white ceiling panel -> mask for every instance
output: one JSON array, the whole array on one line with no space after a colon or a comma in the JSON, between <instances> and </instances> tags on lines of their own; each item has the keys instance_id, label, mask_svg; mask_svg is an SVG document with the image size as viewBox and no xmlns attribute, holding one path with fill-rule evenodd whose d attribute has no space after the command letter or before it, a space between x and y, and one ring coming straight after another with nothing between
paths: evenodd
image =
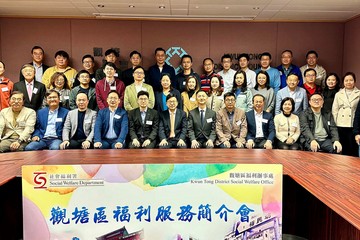
<instances>
[{"instance_id":1,"label":"white ceiling panel","mask_svg":"<svg viewBox=\"0 0 360 240\"><path fill-rule=\"evenodd\" d=\"M283 20L290 21L338 21L342 22L360 14L360 0L225 0L221 1L217 0L139 0L132 1L126 0L6 0L0 0L0 16L53 17L73 17L92 18L104 16L108 18L128 17L132 17L148 19L152 17L157 18L169 19L176 18L186 18L190 17L196 19L220 19L248 20L271 21ZM166 6L163 10L159 6ZM129 5L135 6L131 9ZM94 13L98 13L95 17Z\"/></svg>"}]
</instances>

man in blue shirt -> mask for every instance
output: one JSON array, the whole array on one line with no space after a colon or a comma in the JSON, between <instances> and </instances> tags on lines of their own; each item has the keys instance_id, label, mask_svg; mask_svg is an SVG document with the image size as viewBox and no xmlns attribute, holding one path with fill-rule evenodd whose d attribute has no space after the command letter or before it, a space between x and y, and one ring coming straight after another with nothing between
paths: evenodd
<instances>
[{"instance_id":1,"label":"man in blue shirt","mask_svg":"<svg viewBox=\"0 0 360 240\"><path fill-rule=\"evenodd\" d=\"M51 150L59 150L62 142L62 134L64 123L68 113L67 109L59 106L60 100L60 94L56 90L52 89L47 92L45 96L48 107L42 109L37 112L37 118L36 123L35 130L32 136L32 142L28 144L25 148L26 151L41 150L47 148Z\"/></svg>"},{"instance_id":2,"label":"man in blue shirt","mask_svg":"<svg viewBox=\"0 0 360 240\"><path fill-rule=\"evenodd\" d=\"M281 62L282 64L277 67L280 73L281 82L280 89L281 89L287 86L286 80L290 73L296 74L299 78L299 82L298 85L300 88L303 84L303 81L301 72L299 67L293 64L292 63L293 58L293 54L291 50L284 50L281 55Z\"/></svg>"},{"instance_id":3,"label":"man in blue shirt","mask_svg":"<svg viewBox=\"0 0 360 240\"><path fill-rule=\"evenodd\" d=\"M120 96L117 91L111 90L107 97L108 108L101 109L98 114L95 124L94 141L94 148L109 149L121 149L125 147L125 141L128 131L128 116L125 110L119 107L120 101Z\"/></svg>"}]
</instances>

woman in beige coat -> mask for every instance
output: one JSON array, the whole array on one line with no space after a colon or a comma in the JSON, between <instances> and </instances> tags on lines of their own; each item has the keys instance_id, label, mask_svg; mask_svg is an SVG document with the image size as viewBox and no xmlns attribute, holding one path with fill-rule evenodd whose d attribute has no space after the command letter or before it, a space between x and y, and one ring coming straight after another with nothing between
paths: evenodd
<instances>
[{"instance_id":1,"label":"woman in beige coat","mask_svg":"<svg viewBox=\"0 0 360 240\"><path fill-rule=\"evenodd\" d=\"M337 93L336 93L332 107L332 113L339 133L340 141L343 147L342 153L345 155L357 156L358 152L358 148L356 143L352 132L353 124L356 108L358 104L360 96L360 90L355 86L356 78L355 74L351 72L347 72L343 78L343 88Z\"/></svg>"}]
</instances>

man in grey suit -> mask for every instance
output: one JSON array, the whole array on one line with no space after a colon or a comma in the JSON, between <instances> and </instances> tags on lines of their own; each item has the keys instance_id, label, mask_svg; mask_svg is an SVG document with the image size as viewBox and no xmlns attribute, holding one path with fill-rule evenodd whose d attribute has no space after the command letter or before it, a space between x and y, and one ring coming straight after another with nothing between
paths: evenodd
<instances>
[{"instance_id":1,"label":"man in grey suit","mask_svg":"<svg viewBox=\"0 0 360 240\"><path fill-rule=\"evenodd\" d=\"M148 107L149 101L149 93L146 91L140 90L137 95L137 102L139 107L132 110L128 112L129 124L129 130L130 140L129 148L133 149L134 148L155 148L156 144L156 140L158 132L159 118L157 111Z\"/></svg>"},{"instance_id":2,"label":"man in grey suit","mask_svg":"<svg viewBox=\"0 0 360 240\"><path fill-rule=\"evenodd\" d=\"M191 143L191 148L213 148L216 137L215 125L216 119L216 113L212 110L206 107L208 96L204 90L199 90L196 95L196 100L198 104L198 108L196 108L189 113L188 122L188 135L190 139Z\"/></svg>"},{"instance_id":3,"label":"man in grey suit","mask_svg":"<svg viewBox=\"0 0 360 240\"><path fill-rule=\"evenodd\" d=\"M89 149L92 145L94 134L94 129L96 118L97 112L87 108L89 101L87 94L81 92L77 94L76 101L78 108L70 111L67 116L65 122L63 129L62 138L63 141L60 145L60 149Z\"/></svg>"},{"instance_id":4,"label":"man in grey suit","mask_svg":"<svg viewBox=\"0 0 360 240\"><path fill-rule=\"evenodd\" d=\"M174 94L169 93L166 98L166 102L168 109L160 113L159 133L159 137L160 141L159 148L185 148L187 147L185 142L186 138L187 128L187 122L186 113L182 110L177 108L178 103L177 99Z\"/></svg>"}]
</instances>

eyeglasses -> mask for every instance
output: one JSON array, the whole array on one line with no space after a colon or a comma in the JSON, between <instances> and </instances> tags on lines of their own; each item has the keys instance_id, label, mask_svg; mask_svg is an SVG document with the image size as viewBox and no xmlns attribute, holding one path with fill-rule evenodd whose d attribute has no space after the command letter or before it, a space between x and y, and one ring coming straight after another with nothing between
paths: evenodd
<instances>
[{"instance_id":1,"label":"eyeglasses","mask_svg":"<svg viewBox=\"0 0 360 240\"><path fill-rule=\"evenodd\" d=\"M149 99L147 98L140 98L137 100L142 101L147 101Z\"/></svg>"},{"instance_id":2,"label":"eyeglasses","mask_svg":"<svg viewBox=\"0 0 360 240\"><path fill-rule=\"evenodd\" d=\"M314 102L320 102L324 100L321 98L312 98L311 101Z\"/></svg>"},{"instance_id":3,"label":"eyeglasses","mask_svg":"<svg viewBox=\"0 0 360 240\"><path fill-rule=\"evenodd\" d=\"M20 102L24 100L21 98L11 98L11 101L17 102L15 101Z\"/></svg>"},{"instance_id":4,"label":"eyeglasses","mask_svg":"<svg viewBox=\"0 0 360 240\"><path fill-rule=\"evenodd\" d=\"M145 74L143 73L145 72L134 72L134 74L141 75Z\"/></svg>"}]
</instances>

